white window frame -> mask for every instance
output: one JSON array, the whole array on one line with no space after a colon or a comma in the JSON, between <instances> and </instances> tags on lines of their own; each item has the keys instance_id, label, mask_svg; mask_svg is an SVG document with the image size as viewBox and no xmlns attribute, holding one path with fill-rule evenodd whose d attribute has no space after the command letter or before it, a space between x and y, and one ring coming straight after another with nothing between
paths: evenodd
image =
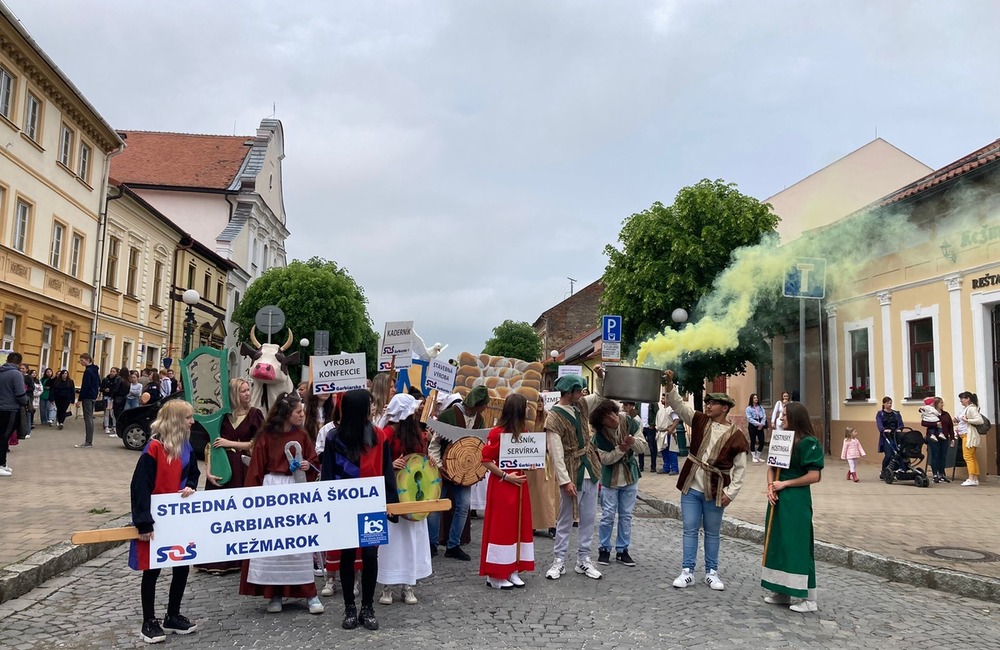
<instances>
[{"instance_id":1,"label":"white window frame","mask_svg":"<svg viewBox=\"0 0 1000 650\"><path fill-rule=\"evenodd\" d=\"M853 380L853 356L854 352L851 331L866 330L868 335L868 359L870 379L868 402L873 403L877 401L874 350L874 316L860 320L843 323L844 341L844 389L845 401L850 400L850 390ZM857 399L851 401L858 403Z\"/></svg>"},{"instance_id":2,"label":"white window frame","mask_svg":"<svg viewBox=\"0 0 1000 650\"><path fill-rule=\"evenodd\" d=\"M150 367L154 368L158 367L160 360L160 348L155 346L146 345L144 358L143 367Z\"/></svg>"},{"instance_id":3,"label":"white window frame","mask_svg":"<svg viewBox=\"0 0 1000 650\"><path fill-rule=\"evenodd\" d=\"M933 347L935 374L934 383L935 393L940 393L942 387L940 338L939 305L935 304L928 306L919 306L913 310L905 310L900 313L902 347L902 364L904 393L903 397L904 403L922 403L922 399L910 400L912 390L911 385L911 354L909 326L910 321L932 318Z\"/></svg>"},{"instance_id":4,"label":"white window frame","mask_svg":"<svg viewBox=\"0 0 1000 650\"><path fill-rule=\"evenodd\" d=\"M54 325L43 323L42 327L41 340L40 355L39 372L43 372L45 368L48 368L51 358L51 353L52 343L54 336Z\"/></svg>"},{"instance_id":5,"label":"white window frame","mask_svg":"<svg viewBox=\"0 0 1000 650\"><path fill-rule=\"evenodd\" d=\"M129 339L124 339L122 343L122 354L120 368L126 368L130 370L134 369L133 362L133 350L134 342Z\"/></svg>"},{"instance_id":6,"label":"white window frame","mask_svg":"<svg viewBox=\"0 0 1000 650\"><path fill-rule=\"evenodd\" d=\"M117 290L118 270L122 240L116 237L110 236L108 244L108 260L105 277L105 286Z\"/></svg>"},{"instance_id":7,"label":"white window frame","mask_svg":"<svg viewBox=\"0 0 1000 650\"><path fill-rule=\"evenodd\" d=\"M92 154L92 148L88 144L81 142L79 155L78 174L81 180L89 184L90 180L90 166Z\"/></svg>"},{"instance_id":8,"label":"white window frame","mask_svg":"<svg viewBox=\"0 0 1000 650\"><path fill-rule=\"evenodd\" d=\"M74 277L78 277L83 244L83 237L75 232L71 239L71 246L70 257L69 274Z\"/></svg>"},{"instance_id":9,"label":"white window frame","mask_svg":"<svg viewBox=\"0 0 1000 650\"><path fill-rule=\"evenodd\" d=\"M13 314L5 314L3 318L2 341L2 348L8 350L15 350L17 327L17 316Z\"/></svg>"},{"instance_id":10,"label":"white window frame","mask_svg":"<svg viewBox=\"0 0 1000 650\"><path fill-rule=\"evenodd\" d=\"M16 203L12 237L11 244L14 249L26 254L26 250L30 228L32 205L18 198Z\"/></svg>"},{"instance_id":11,"label":"white window frame","mask_svg":"<svg viewBox=\"0 0 1000 650\"><path fill-rule=\"evenodd\" d=\"M64 239L65 239L66 226L57 221L53 223L52 237L50 251L50 266L61 271Z\"/></svg>"},{"instance_id":12,"label":"white window frame","mask_svg":"<svg viewBox=\"0 0 1000 650\"><path fill-rule=\"evenodd\" d=\"M73 335L73 331L68 329L64 330L62 339L63 345L60 357L61 364L60 369L70 370L70 360L72 351Z\"/></svg>"},{"instance_id":13,"label":"white window frame","mask_svg":"<svg viewBox=\"0 0 1000 650\"><path fill-rule=\"evenodd\" d=\"M151 298L150 303L154 306L160 306L161 302L161 297L163 286L163 277L164 263L157 259L154 264L153 284L151 290Z\"/></svg>"},{"instance_id":14,"label":"white window frame","mask_svg":"<svg viewBox=\"0 0 1000 650\"><path fill-rule=\"evenodd\" d=\"M23 130L24 134L34 142L38 143L41 115L41 100L33 93L29 91L26 93L25 106L25 116Z\"/></svg>"},{"instance_id":15,"label":"white window frame","mask_svg":"<svg viewBox=\"0 0 1000 650\"><path fill-rule=\"evenodd\" d=\"M136 297L138 293L139 277L139 266L141 262L141 252L139 248L130 245L127 266L126 294L131 297Z\"/></svg>"},{"instance_id":16,"label":"white window frame","mask_svg":"<svg viewBox=\"0 0 1000 650\"><path fill-rule=\"evenodd\" d=\"M67 168L71 167L70 163L72 162L75 131L63 122L60 129L59 162Z\"/></svg>"},{"instance_id":17,"label":"white window frame","mask_svg":"<svg viewBox=\"0 0 1000 650\"><path fill-rule=\"evenodd\" d=\"M11 108L13 104L15 89L14 76L5 68L0 65L0 115L9 120L11 117Z\"/></svg>"}]
</instances>

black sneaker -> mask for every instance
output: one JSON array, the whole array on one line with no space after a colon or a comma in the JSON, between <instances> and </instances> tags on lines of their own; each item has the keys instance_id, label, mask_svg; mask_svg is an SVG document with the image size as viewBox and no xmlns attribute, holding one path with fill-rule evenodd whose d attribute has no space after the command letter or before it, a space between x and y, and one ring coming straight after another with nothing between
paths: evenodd
<instances>
[{"instance_id":1,"label":"black sneaker","mask_svg":"<svg viewBox=\"0 0 1000 650\"><path fill-rule=\"evenodd\" d=\"M444 557L457 559L464 561L470 561L471 557L460 547L456 546L447 549L444 554Z\"/></svg>"},{"instance_id":2,"label":"black sneaker","mask_svg":"<svg viewBox=\"0 0 1000 650\"><path fill-rule=\"evenodd\" d=\"M601 565L610 565L610 550L603 549L599 549L599 551L597 563Z\"/></svg>"},{"instance_id":3,"label":"black sneaker","mask_svg":"<svg viewBox=\"0 0 1000 650\"><path fill-rule=\"evenodd\" d=\"M637 564L632 560L629 553L627 548L625 550L616 554L616 560L617 562L629 567L633 567Z\"/></svg>"},{"instance_id":4,"label":"black sneaker","mask_svg":"<svg viewBox=\"0 0 1000 650\"><path fill-rule=\"evenodd\" d=\"M430 553L431 557L436 557L438 554L438 545L436 544L431 544L430 547Z\"/></svg>"},{"instance_id":5,"label":"black sneaker","mask_svg":"<svg viewBox=\"0 0 1000 650\"><path fill-rule=\"evenodd\" d=\"M342 624L342 628L348 630L357 628L358 624L358 612L355 604L353 603L345 605L345 610Z\"/></svg>"},{"instance_id":6,"label":"black sneaker","mask_svg":"<svg viewBox=\"0 0 1000 650\"><path fill-rule=\"evenodd\" d=\"M168 615L164 618L162 628L167 633L183 635L192 633L197 630L197 625L193 623L186 617L180 614L175 615Z\"/></svg>"},{"instance_id":7,"label":"black sneaker","mask_svg":"<svg viewBox=\"0 0 1000 650\"><path fill-rule=\"evenodd\" d=\"M151 618L143 622L141 629L140 636L143 641L150 644L161 643L166 640L166 635L159 622L156 618Z\"/></svg>"},{"instance_id":8,"label":"black sneaker","mask_svg":"<svg viewBox=\"0 0 1000 650\"><path fill-rule=\"evenodd\" d=\"M379 625L374 613L372 605L363 605L360 610L359 619L361 623L366 629L374 631L378 629Z\"/></svg>"}]
</instances>

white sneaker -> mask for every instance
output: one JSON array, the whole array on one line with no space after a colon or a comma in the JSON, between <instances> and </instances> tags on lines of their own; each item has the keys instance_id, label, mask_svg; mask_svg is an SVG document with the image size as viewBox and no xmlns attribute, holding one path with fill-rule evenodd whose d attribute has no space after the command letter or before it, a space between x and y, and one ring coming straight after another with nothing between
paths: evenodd
<instances>
[{"instance_id":1,"label":"white sneaker","mask_svg":"<svg viewBox=\"0 0 1000 650\"><path fill-rule=\"evenodd\" d=\"M802 600L789 606L789 610L801 613L809 613L818 611L818 607L816 601L810 600Z\"/></svg>"},{"instance_id":2,"label":"white sneaker","mask_svg":"<svg viewBox=\"0 0 1000 650\"><path fill-rule=\"evenodd\" d=\"M721 591L726 587L719 577L716 570L711 570L706 573L704 581L711 589Z\"/></svg>"},{"instance_id":3,"label":"white sneaker","mask_svg":"<svg viewBox=\"0 0 1000 650\"><path fill-rule=\"evenodd\" d=\"M514 585L509 581L505 579L497 579L488 576L486 582L489 587L500 590L508 590L513 589Z\"/></svg>"},{"instance_id":4,"label":"white sneaker","mask_svg":"<svg viewBox=\"0 0 1000 650\"><path fill-rule=\"evenodd\" d=\"M963 483L959 484L964 487L969 486L976 486L978 485L978 481L974 481L970 479L966 479Z\"/></svg>"},{"instance_id":5,"label":"white sneaker","mask_svg":"<svg viewBox=\"0 0 1000 650\"><path fill-rule=\"evenodd\" d=\"M402 592L402 599L405 604L410 605L418 604L418 601L413 590L413 586L409 585L403 585Z\"/></svg>"},{"instance_id":6,"label":"white sneaker","mask_svg":"<svg viewBox=\"0 0 1000 650\"><path fill-rule=\"evenodd\" d=\"M583 574L592 579L601 579L602 575L593 565L589 557L586 557L583 561L578 563L575 567L575 572L579 574Z\"/></svg>"},{"instance_id":7,"label":"white sneaker","mask_svg":"<svg viewBox=\"0 0 1000 650\"><path fill-rule=\"evenodd\" d=\"M765 603L770 604L790 605L792 601L789 595L782 593L774 592L764 598Z\"/></svg>"},{"instance_id":8,"label":"white sneaker","mask_svg":"<svg viewBox=\"0 0 1000 650\"><path fill-rule=\"evenodd\" d=\"M390 587L385 586L382 591L378 602L383 605L391 605L393 602L393 595Z\"/></svg>"},{"instance_id":9,"label":"white sneaker","mask_svg":"<svg viewBox=\"0 0 1000 650\"><path fill-rule=\"evenodd\" d=\"M554 561L549 570L546 572L545 577L552 580L558 580L565 572L565 567L564 560L557 558Z\"/></svg>"},{"instance_id":10,"label":"white sneaker","mask_svg":"<svg viewBox=\"0 0 1000 650\"><path fill-rule=\"evenodd\" d=\"M335 580L331 577L327 577L324 582L324 584L320 592L321 596L329 597L334 595L336 590L336 584Z\"/></svg>"},{"instance_id":11,"label":"white sneaker","mask_svg":"<svg viewBox=\"0 0 1000 650\"><path fill-rule=\"evenodd\" d=\"M511 582L514 587L520 588L526 586L519 576L518 572L514 572L509 576L508 581Z\"/></svg>"},{"instance_id":12,"label":"white sneaker","mask_svg":"<svg viewBox=\"0 0 1000 650\"><path fill-rule=\"evenodd\" d=\"M12 474L12 470L10 467L6 466L0 466L0 476L11 476Z\"/></svg>"},{"instance_id":13,"label":"white sneaker","mask_svg":"<svg viewBox=\"0 0 1000 650\"><path fill-rule=\"evenodd\" d=\"M688 568L684 568L679 576L672 583L674 588L685 588L694 584L694 580L692 570Z\"/></svg>"},{"instance_id":14,"label":"white sneaker","mask_svg":"<svg viewBox=\"0 0 1000 650\"><path fill-rule=\"evenodd\" d=\"M269 613L278 613L282 611L283 607L282 597L272 597L267 606L266 611Z\"/></svg>"},{"instance_id":15,"label":"white sneaker","mask_svg":"<svg viewBox=\"0 0 1000 650\"><path fill-rule=\"evenodd\" d=\"M318 596L313 597L308 599L307 603L310 614L320 614L325 611L325 607L320 600Z\"/></svg>"}]
</instances>

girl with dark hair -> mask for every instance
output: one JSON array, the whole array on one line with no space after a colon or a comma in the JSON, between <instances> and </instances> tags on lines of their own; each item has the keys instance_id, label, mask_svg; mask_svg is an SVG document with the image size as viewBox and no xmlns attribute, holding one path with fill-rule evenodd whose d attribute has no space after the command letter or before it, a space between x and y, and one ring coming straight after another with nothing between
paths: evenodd
<instances>
[{"instance_id":1,"label":"girl with dark hair","mask_svg":"<svg viewBox=\"0 0 1000 650\"><path fill-rule=\"evenodd\" d=\"M963 408L959 410L956 426L956 431L962 446L962 450L968 473L968 478L960 485L964 487L978 486L980 469L977 457L977 449L981 442L981 437L976 425L982 425L984 421L979 410L978 396L974 393L966 391L958 395Z\"/></svg>"},{"instance_id":2,"label":"girl with dark hair","mask_svg":"<svg viewBox=\"0 0 1000 650\"><path fill-rule=\"evenodd\" d=\"M366 390L359 389L346 392L341 401L341 418L339 424L327 433L322 461L322 480L335 480L383 476L385 480L385 495L387 503L399 502L392 464L392 454L386 434L370 421L373 396ZM354 584L355 580L354 562L358 549L345 549L341 551L340 575L345 607L343 629L355 629L360 622L368 630L379 629L373 607L378 571L378 546L360 548L362 563L362 605L359 613L355 604ZM393 516L390 521L398 520Z\"/></svg>"},{"instance_id":3,"label":"girl with dark hair","mask_svg":"<svg viewBox=\"0 0 1000 650\"><path fill-rule=\"evenodd\" d=\"M750 448L752 455L752 462L757 463L761 462L760 455L763 450L765 441L765 433L768 421L766 412L760 404L758 394L754 393L750 397L745 412L747 420L750 440Z\"/></svg>"},{"instance_id":4,"label":"girl with dark hair","mask_svg":"<svg viewBox=\"0 0 1000 650\"><path fill-rule=\"evenodd\" d=\"M379 600L380 604L388 605L393 603L392 585L401 585L401 599L407 604L418 604L413 588L418 580L430 576L432 572L428 527L425 514L416 521L405 518L389 523L389 542L379 550L378 581L384 586ZM385 432L389 440L393 469L398 472L405 468L411 454L422 456L421 463L426 463L428 441L418 422L418 400L408 394L397 394L390 401L387 408L388 423ZM410 466L417 490L430 488L429 476L420 472L420 466ZM440 477L436 483L440 487Z\"/></svg>"},{"instance_id":5,"label":"girl with dark hair","mask_svg":"<svg viewBox=\"0 0 1000 650\"><path fill-rule=\"evenodd\" d=\"M305 400L305 421L304 428L311 438L316 442L320 429L328 422L333 421L333 412L335 404L335 396L330 394L314 394L310 383L308 391L308 395Z\"/></svg>"},{"instance_id":6,"label":"girl with dark hair","mask_svg":"<svg viewBox=\"0 0 1000 650\"><path fill-rule=\"evenodd\" d=\"M316 479L318 465L313 442L303 429L304 413L303 403L296 393L290 393L277 400L271 408L253 441L251 460L244 479L244 487L252 487L295 483L293 472L304 469L308 480ZM312 552L275 557L255 558L243 563L239 593L243 595L262 596L269 599L267 613L282 612L284 598L305 598L311 614L323 613L324 608L317 594L313 570ZM294 441L301 447L302 461L296 458L291 461L286 457L285 445Z\"/></svg>"},{"instance_id":7,"label":"girl with dark hair","mask_svg":"<svg viewBox=\"0 0 1000 650\"><path fill-rule=\"evenodd\" d=\"M525 587L519 572L534 570L534 554L530 496L525 484L527 479L523 471L515 470L509 472L499 469L501 434L511 434L516 443L527 430L527 399L522 395L514 393L506 397L498 424L490 432L482 452L482 461L489 473L481 548L480 575L486 577L488 586L497 589L508 589ZM517 514L520 510L521 519L518 523Z\"/></svg>"},{"instance_id":8,"label":"girl with dark hair","mask_svg":"<svg viewBox=\"0 0 1000 650\"><path fill-rule=\"evenodd\" d=\"M42 388L42 392L39 399L39 410L42 424L49 426L53 425L54 402L51 396L51 385L55 376L52 368L45 368L40 381Z\"/></svg>"},{"instance_id":9,"label":"girl with dark hair","mask_svg":"<svg viewBox=\"0 0 1000 650\"><path fill-rule=\"evenodd\" d=\"M773 592L764 599L766 603L789 605L791 610L804 613L817 611L812 506L810 485L819 482L824 464L823 450L814 434L809 414L805 406L797 402L788 402L782 415L782 430L795 431L789 468L768 467L767 490L768 505L767 509L761 586Z\"/></svg>"},{"instance_id":10,"label":"girl with dark hair","mask_svg":"<svg viewBox=\"0 0 1000 650\"><path fill-rule=\"evenodd\" d=\"M59 371L55 379L52 381L50 390L52 401L54 401L56 406L56 421L59 429L63 429L65 419L67 418L70 405L76 400L76 389L72 378L70 378L67 370L64 369Z\"/></svg>"}]
</instances>

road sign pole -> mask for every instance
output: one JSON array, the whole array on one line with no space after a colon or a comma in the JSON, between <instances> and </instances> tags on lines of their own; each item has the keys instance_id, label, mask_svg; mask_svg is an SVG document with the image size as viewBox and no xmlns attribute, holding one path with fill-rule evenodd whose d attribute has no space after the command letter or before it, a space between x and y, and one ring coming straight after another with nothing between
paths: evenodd
<instances>
[{"instance_id":1,"label":"road sign pole","mask_svg":"<svg viewBox=\"0 0 1000 650\"><path fill-rule=\"evenodd\" d=\"M806 403L806 378L807 374L806 361L806 299L800 297L799 302L799 336L800 340L799 345L799 402Z\"/></svg>"}]
</instances>

